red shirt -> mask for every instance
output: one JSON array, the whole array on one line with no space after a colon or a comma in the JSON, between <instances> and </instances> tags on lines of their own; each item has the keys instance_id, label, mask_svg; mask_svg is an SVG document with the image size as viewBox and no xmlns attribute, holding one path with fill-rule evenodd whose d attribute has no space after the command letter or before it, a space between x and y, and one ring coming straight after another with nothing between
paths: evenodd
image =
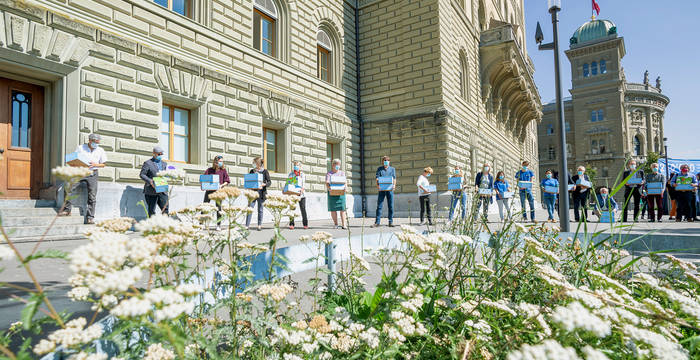
<instances>
[{"instance_id":1,"label":"red shirt","mask_svg":"<svg viewBox=\"0 0 700 360\"><path fill-rule=\"evenodd\" d=\"M220 168L217 170L213 170L215 169L210 167L206 170L204 174L207 175L219 175L219 180L220 184L229 183L230 183L230 181L229 176L227 172L224 168Z\"/></svg>"}]
</instances>

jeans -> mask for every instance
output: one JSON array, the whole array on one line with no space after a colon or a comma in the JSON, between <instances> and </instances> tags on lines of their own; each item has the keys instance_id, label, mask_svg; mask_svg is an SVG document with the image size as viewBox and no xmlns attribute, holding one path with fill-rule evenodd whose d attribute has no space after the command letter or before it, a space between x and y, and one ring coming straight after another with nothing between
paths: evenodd
<instances>
[{"instance_id":1,"label":"jeans","mask_svg":"<svg viewBox=\"0 0 700 360\"><path fill-rule=\"evenodd\" d=\"M467 194L462 191L453 191L452 193L451 204L449 214L449 218L450 222L453 219L454 211L461 200L461 213L462 219L466 219L466 210Z\"/></svg>"},{"instance_id":2,"label":"jeans","mask_svg":"<svg viewBox=\"0 0 700 360\"><path fill-rule=\"evenodd\" d=\"M507 219L511 218L510 206L509 202L510 198L502 198L497 200L498 207L499 211L499 215L501 220L504 220L504 214L503 210L505 207L507 214Z\"/></svg>"},{"instance_id":3,"label":"jeans","mask_svg":"<svg viewBox=\"0 0 700 360\"><path fill-rule=\"evenodd\" d=\"M623 222L627 222L628 216L628 208L630 204L633 204L634 214L633 220L637 220L639 214L640 194L637 188L625 186L625 200L622 207L623 218Z\"/></svg>"},{"instance_id":4,"label":"jeans","mask_svg":"<svg viewBox=\"0 0 700 360\"><path fill-rule=\"evenodd\" d=\"M694 193L690 191L677 191L677 207L678 207L677 211L676 220L680 220L684 218L687 220L691 218L692 212L692 206L691 202L694 201Z\"/></svg>"},{"instance_id":5,"label":"jeans","mask_svg":"<svg viewBox=\"0 0 700 360\"><path fill-rule=\"evenodd\" d=\"M249 207L254 208L254 206L257 201L257 225L261 227L263 216L264 205L264 200L259 197L252 201L249 205ZM249 213L246 218L246 227L249 227L252 217L252 213Z\"/></svg>"},{"instance_id":6,"label":"jeans","mask_svg":"<svg viewBox=\"0 0 700 360\"><path fill-rule=\"evenodd\" d=\"M579 211L582 206L583 210L583 220L587 222L588 199L588 191L578 193L574 193L573 197L574 203L574 209L575 221L580 221L580 215Z\"/></svg>"},{"instance_id":7,"label":"jeans","mask_svg":"<svg viewBox=\"0 0 700 360\"><path fill-rule=\"evenodd\" d=\"M394 210L393 208L394 204L393 191L379 191L378 194L377 206L375 223L379 225L382 214L383 202L386 197L387 202L388 212L388 216L389 224L393 224L393 216Z\"/></svg>"},{"instance_id":8,"label":"jeans","mask_svg":"<svg viewBox=\"0 0 700 360\"><path fill-rule=\"evenodd\" d=\"M65 205L63 210L70 213L72 208L71 198L75 193L77 189L81 183L85 183L87 190L87 206L85 216L86 220L94 219L96 200L96 195L98 188L98 177L96 173L93 174L82 179L71 187L69 196L65 203Z\"/></svg>"},{"instance_id":9,"label":"jeans","mask_svg":"<svg viewBox=\"0 0 700 360\"><path fill-rule=\"evenodd\" d=\"M557 197L555 194L544 194L543 199L545 203L547 209L548 215L548 220L554 220L555 204Z\"/></svg>"},{"instance_id":10,"label":"jeans","mask_svg":"<svg viewBox=\"0 0 700 360\"><path fill-rule=\"evenodd\" d=\"M421 195L423 196L419 196L420 210L420 221L423 222L424 220L424 214L428 213L427 214L427 218L430 224L432 221L430 203L430 195Z\"/></svg>"},{"instance_id":11,"label":"jeans","mask_svg":"<svg viewBox=\"0 0 700 360\"><path fill-rule=\"evenodd\" d=\"M648 211L650 220L655 220L653 219L661 220L663 212L662 195L647 195ZM655 219L655 205L658 212Z\"/></svg>"},{"instance_id":12,"label":"jeans","mask_svg":"<svg viewBox=\"0 0 700 360\"><path fill-rule=\"evenodd\" d=\"M155 214L156 204L160 207L162 213L167 214L169 213L168 198L168 194L164 192L165 193L159 193L152 195L144 195L147 206L148 216L150 217Z\"/></svg>"},{"instance_id":13,"label":"jeans","mask_svg":"<svg viewBox=\"0 0 700 360\"><path fill-rule=\"evenodd\" d=\"M523 213L523 219L527 220L526 205L526 198L529 204L530 210L530 218L533 222L535 217L534 201L531 190L526 189L521 191L520 189L519 194L521 206Z\"/></svg>"},{"instance_id":14,"label":"jeans","mask_svg":"<svg viewBox=\"0 0 700 360\"><path fill-rule=\"evenodd\" d=\"M302 222L303 226L308 226L308 220L305 203L306 203L306 197L301 197L299 203L299 207L301 212L302 218ZM295 223L293 216L290 220L289 225L294 227Z\"/></svg>"}]
</instances>

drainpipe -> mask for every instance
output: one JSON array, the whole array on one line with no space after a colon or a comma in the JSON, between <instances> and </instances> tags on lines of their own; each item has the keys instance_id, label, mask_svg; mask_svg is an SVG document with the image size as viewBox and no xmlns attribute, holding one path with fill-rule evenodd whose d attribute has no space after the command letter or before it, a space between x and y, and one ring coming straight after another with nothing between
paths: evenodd
<instances>
[{"instance_id":1,"label":"drainpipe","mask_svg":"<svg viewBox=\"0 0 700 360\"><path fill-rule=\"evenodd\" d=\"M359 35L359 0L355 0L355 39L356 83L356 101L357 105L356 112L357 121L359 122L359 132L360 142L359 146L360 158L361 192L361 210L363 219L367 213L366 183L365 168L365 147L364 124L361 113L361 89L360 58Z\"/></svg>"}]
</instances>

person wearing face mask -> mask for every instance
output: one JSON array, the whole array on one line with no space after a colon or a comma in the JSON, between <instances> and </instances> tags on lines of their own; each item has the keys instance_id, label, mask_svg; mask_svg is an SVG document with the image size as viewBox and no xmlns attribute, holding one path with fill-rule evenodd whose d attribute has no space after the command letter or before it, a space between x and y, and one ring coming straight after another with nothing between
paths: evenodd
<instances>
[{"instance_id":1,"label":"person wearing face mask","mask_svg":"<svg viewBox=\"0 0 700 360\"><path fill-rule=\"evenodd\" d=\"M557 198L557 192L546 191L551 187L558 188L559 184L558 180L553 178L551 170L547 170L545 174L545 179L543 179L541 183L541 187L543 191L543 199L545 203L548 213L548 222L555 222L554 218L555 206Z\"/></svg>"},{"instance_id":2,"label":"person wearing face mask","mask_svg":"<svg viewBox=\"0 0 700 360\"><path fill-rule=\"evenodd\" d=\"M302 218L302 224L304 229L308 229L308 219L306 210L305 185L306 179L305 174L302 170L300 161L293 161L293 170L288 176L287 182L295 185L300 188L299 198L300 196L299 207L301 212ZM295 225L294 217L290 217L289 226L290 230L294 229Z\"/></svg>"},{"instance_id":3,"label":"person wearing face mask","mask_svg":"<svg viewBox=\"0 0 700 360\"><path fill-rule=\"evenodd\" d=\"M596 197L596 204L595 213L601 220L603 212L608 212L610 215L610 219L615 219L615 211L618 205L617 204L613 197L609 196L609 190L605 187L601 187Z\"/></svg>"},{"instance_id":4,"label":"person wearing face mask","mask_svg":"<svg viewBox=\"0 0 700 360\"><path fill-rule=\"evenodd\" d=\"M220 186L224 186L230 184L230 179L227 171L224 166L223 156L218 155L214 157L212 162L212 166L205 171L203 175L218 175ZM217 230L220 230L221 204L217 203L216 205L219 211L217 214ZM215 191L213 190L206 190L204 196L204 203L210 202L209 196Z\"/></svg>"},{"instance_id":5,"label":"person wearing face mask","mask_svg":"<svg viewBox=\"0 0 700 360\"><path fill-rule=\"evenodd\" d=\"M390 160L389 156L382 157L383 165L378 168L376 172L378 195L375 224L371 227L378 227L380 224L384 199L387 199L388 215L389 227L393 227L394 199L394 194L393 190L395 189L396 181L396 173L395 168L390 166ZM381 177L392 177L392 183L391 190L380 190L379 179Z\"/></svg>"},{"instance_id":6,"label":"person wearing face mask","mask_svg":"<svg viewBox=\"0 0 700 360\"><path fill-rule=\"evenodd\" d=\"M631 203L633 206L633 215L634 213L633 221L636 222L639 216L641 192L645 175L642 169L637 170L637 165L635 160L631 159L628 163L628 170L623 172L623 178L626 178L631 175L639 181L638 179L642 179L640 184L630 184L628 181L625 185L625 191L624 200L622 208L622 222L628 222L628 208Z\"/></svg>"},{"instance_id":7,"label":"person wearing face mask","mask_svg":"<svg viewBox=\"0 0 700 360\"><path fill-rule=\"evenodd\" d=\"M481 172L477 173L475 181L475 186L477 193L478 199L478 203L476 208L477 214L479 208L482 208L482 215L483 221L488 221L488 210L489 206L493 199L491 194L481 194L479 190L489 190L493 191L494 187L494 179L490 172L490 166L488 163L484 163L483 167Z\"/></svg>"},{"instance_id":8,"label":"person wearing face mask","mask_svg":"<svg viewBox=\"0 0 700 360\"><path fill-rule=\"evenodd\" d=\"M153 178L157 176L158 172L163 171L167 169L167 164L163 159L164 150L159 146L155 146L153 149L153 157L143 163L140 173L140 177L144 182L144 195L149 218L155 214L156 204L160 207L162 213L168 214L168 192L156 193L155 185Z\"/></svg>"},{"instance_id":9,"label":"person wearing face mask","mask_svg":"<svg viewBox=\"0 0 700 360\"><path fill-rule=\"evenodd\" d=\"M496 192L496 199L499 211L499 215L501 222L505 219L510 219L511 217L509 198L505 197L505 193L510 192L510 187L509 183L505 179L505 175L503 171L499 171L496 176L496 179L494 183L494 189ZM506 211L507 218L504 218L504 207Z\"/></svg>"},{"instance_id":10,"label":"person wearing face mask","mask_svg":"<svg viewBox=\"0 0 700 360\"><path fill-rule=\"evenodd\" d=\"M684 219L692 223L694 219L692 216L691 201L693 201L694 193L697 188L697 181L695 176L689 174L689 167L686 163L680 166L681 173L674 176L671 182L672 187L674 187L678 194L676 194L678 206L676 217L676 222L680 222ZM679 189L679 185L690 185L690 189Z\"/></svg>"},{"instance_id":11,"label":"person wearing face mask","mask_svg":"<svg viewBox=\"0 0 700 360\"><path fill-rule=\"evenodd\" d=\"M421 175L419 175L417 183L419 200L420 206L420 225L425 225L425 216L427 212L427 218L429 225L433 225L431 214L430 201L430 193L429 189L430 184L428 179L432 174L434 170L430 167L426 167Z\"/></svg>"},{"instance_id":12,"label":"person wearing face mask","mask_svg":"<svg viewBox=\"0 0 700 360\"><path fill-rule=\"evenodd\" d=\"M577 170L577 174L572 177L572 181L577 184L573 193L575 222L581 221L580 213L579 210L582 209L583 221L587 221L588 199L589 192L590 188L582 185L578 184L579 179L585 181L590 182L589 178L585 173L585 167L579 166Z\"/></svg>"},{"instance_id":13,"label":"person wearing face mask","mask_svg":"<svg viewBox=\"0 0 700 360\"><path fill-rule=\"evenodd\" d=\"M521 206L523 213L523 221L527 221L527 213L526 200L529 205L530 209L530 219L533 223L535 221L535 217L534 200L532 193L532 189L530 188L519 187L519 195ZM528 169L529 163L528 161L522 161L522 167L515 175L515 179L519 182L532 182L535 178L534 172Z\"/></svg>"},{"instance_id":14,"label":"person wearing face mask","mask_svg":"<svg viewBox=\"0 0 700 360\"><path fill-rule=\"evenodd\" d=\"M253 168L248 172L252 174L258 173L263 175L262 189L257 190L259 197L250 203L248 207L254 208L257 201L257 229L259 232L262 228L262 223L264 207L264 202L266 199L267 189L271 184L271 180L269 172L264 166L264 160L259 157L253 158ZM246 218L246 228L249 228L252 217L252 213L249 213Z\"/></svg>"},{"instance_id":15,"label":"person wearing face mask","mask_svg":"<svg viewBox=\"0 0 700 360\"><path fill-rule=\"evenodd\" d=\"M466 182L463 177L463 173L459 165L454 167L452 178L456 177L458 178L462 178L462 187L458 190L452 190L451 200L451 204L448 217L449 221L452 221L455 209L456 209L458 204L461 202L461 216L463 221L466 217L466 205L467 195L464 189Z\"/></svg>"},{"instance_id":16,"label":"person wearing face mask","mask_svg":"<svg viewBox=\"0 0 700 360\"><path fill-rule=\"evenodd\" d=\"M331 214L334 225L337 229L346 229L346 218L345 214L346 208L346 199L345 194L341 195L330 195L331 179L332 176L345 176L344 172L340 170L341 168L341 161L338 159L332 159L331 170L326 175L326 187L328 192L327 199L328 210ZM341 224L339 227L338 223L339 217Z\"/></svg>"},{"instance_id":17,"label":"person wearing face mask","mask_svg":"<svg viewBox=\"0 0 700 360\"><path fill-rule=\"evenodd\" d=\"M649 222L661 221L663 213L663 198L664 190L659 194L650 194L648 188L649 184L660 184L662 190L664 187L666 182L665 176L659 172L659 165L655 163L650 165L651 173L646 175L644 187L648 189L646 198L649 217Z\"/></svg>"},{"instance_id":18,"label":"person wearing face mask","mask_svg":"<svg viewBox=\"0 0 700 360\"><path fill-rule=\"evenodd\" d=\"M90 161L89 168L93 173L74 184L70 190L70 195L65 202L63 209L58 214L58 216L66 216L70 215L72 208L72 203L71 199L77 190L81 183L85 183L87 190L87 208L85 214L85 224L94 224L94 220L96 201L96 197L98 186L98 169L104 168L107 160L106 153L99 145L101 139L100 135L92 133L88 137L88 143L77 147L76 152L86 155Z\"/></svg>"},{"instance_id":19,"label":"person wearing face mask","mask_svg":"<svg viewBox=\"0 0 700 360\"><path fill-rule=\"evenodd\" d=\"M668 210L669 220L675 220L677 213L677 192L671 184L671 180L676 176L676 172L671 172L668 179L666 179L666 185L667 195L670 199L671 206Z\"/></svg>"}]
</instances>

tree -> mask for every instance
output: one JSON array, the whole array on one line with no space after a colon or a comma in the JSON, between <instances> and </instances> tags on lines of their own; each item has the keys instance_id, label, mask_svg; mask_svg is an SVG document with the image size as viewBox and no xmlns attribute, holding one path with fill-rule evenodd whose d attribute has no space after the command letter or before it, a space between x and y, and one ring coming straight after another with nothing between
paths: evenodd
<instances>
[{"instance_id":1,"label":"tree","mask_svg":"<svg viewBox=\"0 0 700 360\"><path fill-rule=\"evenodd\" d=\"M647 156L645 162L639 167L645 172L643 173L647 174L651 173L651 164L657 163L660 157L658 153L651 151L647 153Z\"/></svg>"}]
</instances>

